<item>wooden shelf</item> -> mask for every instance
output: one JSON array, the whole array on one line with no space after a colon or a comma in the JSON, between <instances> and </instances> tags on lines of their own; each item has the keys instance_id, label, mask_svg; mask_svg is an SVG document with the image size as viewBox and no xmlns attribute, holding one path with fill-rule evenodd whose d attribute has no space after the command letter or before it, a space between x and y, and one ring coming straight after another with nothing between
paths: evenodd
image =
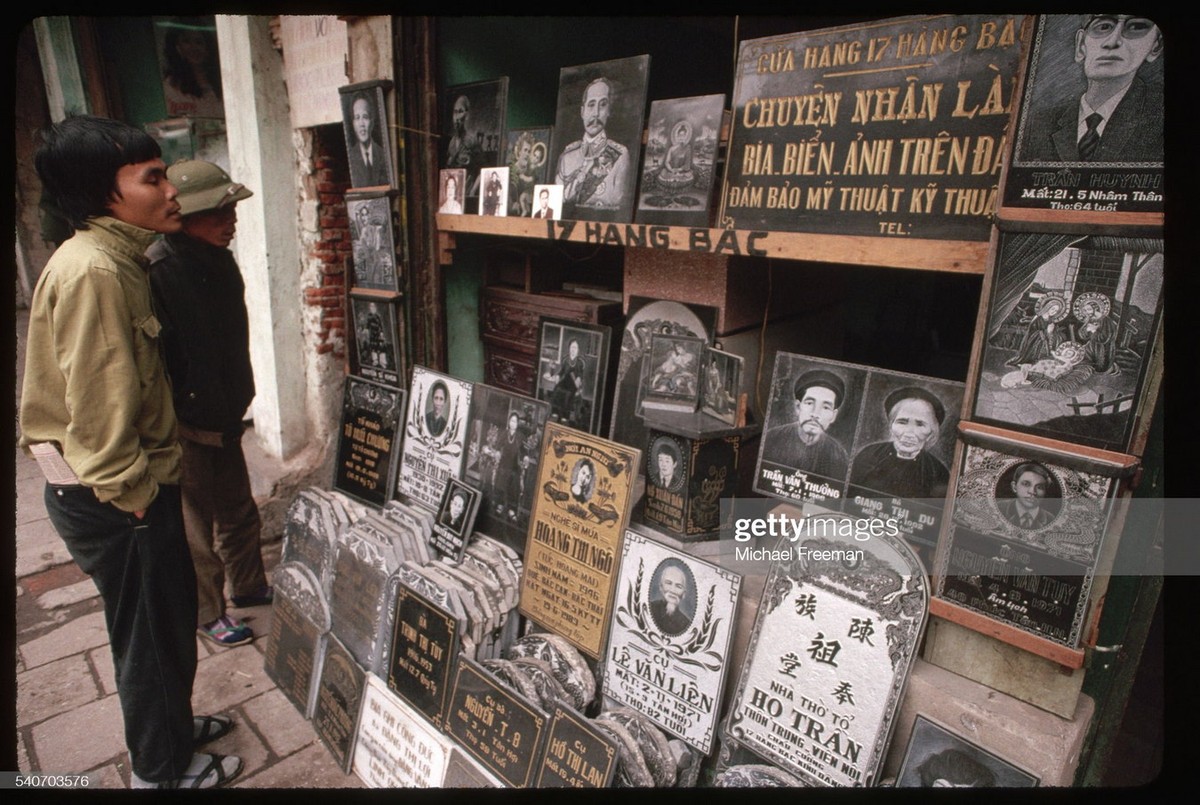
<instances>
[{"instance_id":1,"label":"wooden shelf","mask_svg":"<svg viewBox=\"0 0 1200 805\"><path fill-rule=\"evenodd\" d=\"M442 263L452 263L453 237L460 233L536 240L733 256L742 255L832 263L866 265L951 273L984 274L989 243L895 237L891 238L683 227L659 225L566 220L562 221L471 215L438 214L436 218Z\"/></svg>"}]
</instances>

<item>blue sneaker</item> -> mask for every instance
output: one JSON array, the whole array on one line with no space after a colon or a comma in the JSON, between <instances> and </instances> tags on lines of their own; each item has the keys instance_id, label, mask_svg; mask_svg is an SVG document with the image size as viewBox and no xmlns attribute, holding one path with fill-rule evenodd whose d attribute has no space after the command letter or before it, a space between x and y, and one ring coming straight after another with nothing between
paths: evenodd
<instances>
[{"instance_id":1,"label":"blue sneaker","mask_svg":"<svg viewBox=\"0 0 1200 805\"><path fill-rule=\"evenodd\" d=\"M254 637L252 630L241 621L228 615L224 615L214 621L200 627L197 631L202 636L221 646L230 647L241 645L251 642Z\"/></svg>"}]
</instances>

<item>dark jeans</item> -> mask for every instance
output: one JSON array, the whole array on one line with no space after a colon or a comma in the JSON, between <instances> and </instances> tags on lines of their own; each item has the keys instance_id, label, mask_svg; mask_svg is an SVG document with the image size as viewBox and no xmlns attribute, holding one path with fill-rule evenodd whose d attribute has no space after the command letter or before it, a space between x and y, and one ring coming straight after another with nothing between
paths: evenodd
<instances>
[{"instance_id":1,"label":"dark jeans","mask_svg":"<svg viewBox=\"0 0 1200 805\"><path fill-rule=\"evenodd\" d=\"M179 486L164 484L141 520L97 499L91 489L83 486L48 486L44 495L48 515L78 566L94 580L103 601L132 771L144 780L159 782L182 776L193 754L191 694L196 667L196 579L183 528Z\"/></svg>"}]
</instances>

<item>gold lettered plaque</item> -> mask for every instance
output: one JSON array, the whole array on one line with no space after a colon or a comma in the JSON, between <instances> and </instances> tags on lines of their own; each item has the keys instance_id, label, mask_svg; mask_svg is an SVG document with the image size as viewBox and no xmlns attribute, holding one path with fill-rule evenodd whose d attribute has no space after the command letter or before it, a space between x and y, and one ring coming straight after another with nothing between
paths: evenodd
<instances>
[{"instance_id":1,"label":"gold lettered plaque","mask_svg":"<svg viewBox=\"0 0 1200 805\"><path fill-rule=\"evenodd\" d=\"M548 421L545 436L525 552L519 611L535 622L567 639L584 653L599 659L609 618L622 535L627 522L633 485L639 470L641 451Z\"/></svg>"}]
</instances>

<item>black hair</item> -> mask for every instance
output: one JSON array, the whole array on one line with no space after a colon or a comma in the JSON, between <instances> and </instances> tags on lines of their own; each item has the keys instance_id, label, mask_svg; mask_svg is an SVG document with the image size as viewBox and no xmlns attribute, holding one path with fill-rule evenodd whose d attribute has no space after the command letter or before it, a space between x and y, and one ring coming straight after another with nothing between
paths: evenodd
<instances>
[{"instance_id":1,"label":"black hair","mask_svg":"<svg viewBox=\"0 0 1200 805\"><path fill-rule=\"evenodd\" d=\"M208 32L198 27L170 27L167 32L164 41L164 56L166 64L163 76L185 94L198 98L203 97L204 91L195 77L192 66L178 51L179 39L186 33L199 33L204 40L210 54L203 67L204 75L217 98L222 98L221 78L215 40Z\"/></svg>"},{"instance_id":2,"label":"black hair","mask_svg":"<svg viewBox=\"0 0 1200 805\"><path fill-rule=\"evenodd\" d=\"M976 787L991 787L995 785L995 775L989 768L960 750L949 748L931 756L921 763L917 770L923 786L931 788L935 780L941 779L956 785L968 785Z\"/></svg>"},{"instance_id":3,"label":"black hair","mask_svg":"<svg viewBox=\"0 0 1200 805\"><path fill-rule=\"evenodd\" d=\"M88 218L107 214L112 200L117 195L116 176L121 167L161 158L161 149L158 143L143 130L119 121L95 116L76 115L42 129L40 143L34 157L35 167L44 188L74 229L86 229Z\"/></svg>"}]
</instances>

